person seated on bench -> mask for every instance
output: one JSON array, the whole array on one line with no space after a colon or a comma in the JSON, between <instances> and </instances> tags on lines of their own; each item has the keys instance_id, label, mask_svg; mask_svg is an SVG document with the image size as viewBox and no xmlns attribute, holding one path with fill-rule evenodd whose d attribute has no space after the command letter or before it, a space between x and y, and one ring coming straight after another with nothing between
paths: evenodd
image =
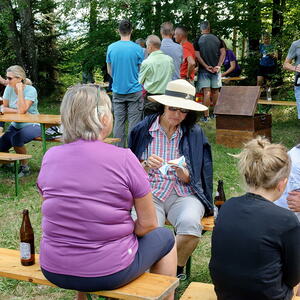
<instances>
[{"instance_id":1,"label":"person seated on bench","mask_svg":"<svg viewBox=\"0 0 300 300\"><path fill-rule=\"evenodd\" d=\"M31 81L26 76L24 69L21 66L15 65L8 68L6 73L8 84L5 89L3 97L3 105L0 106L0 112L5 114L10 113L27 114L25 113L38 114L37 103L38 105L37 92L36 90L32 85ZM26 123L22 123L12 122L4 134L0 137L0 152L7 152L12 146L17 154L27 154L25 144L31 141L35 138L41 136L40 124ZM27 160L22 160L20 166L18 175L20 177L29 175L30 171Z\"/></svg>"},{"instance_id":2,"label":"person seated on bench","mask_svg":"<svg viewBox=\"0 0 300 300\"><path fill-rule=\"evenodd\" d=\"M124 285L135 279L149 269L154 273L176 276L176 248L173 233L164 228L158 228L150 187L147 175L134 155L129 149L120 148L102 141L111 134L113 123L110 100L105 92L95 85L78 85L69 88L64 97L61 106L64 144L50 148L44 156L37 183L43 199L42 210L42 229L43 235L40 247L40 261L43 274L51 282L60 287L84 292L115 289ZM134 205L138 216L135 222L131 219L131 211ZM78 299L85 299L85 293L78 293Z\"/></svg>"},{"instance_id":3,"label":"person seated on bench","mask_svg":"<svg viewBox=\"0 0 300 300\"><path fill-rule=\"evenodd\" d=\"M148 99L160 103L159 112L148 116L134 127L129 136L129 147L141 162L142 166L148 173L152 189L153 198L156 210L159 226L164 226L166 218L175 228L178 257L178 265L177 274L183 280L183 269L188 259L196 248L200 238L202 229L200 221L205 214L213 214L212 187L212 170L211 150L204 132L196 123L197 117L196 111L205 111L207 107L194 101L195 87L185 80L180 79L169 82L164 95L150 95ZM165 175L159 169L165 163L171 160L177 159L181 156L185 156L186 166L181 168L175 166L168 169Z\"/></svg>"},{"instance_id":4,"label":"person seated on bench","mask_svg":"<svg viewBox=\"0 0 300 300\"><path fill-rule=\"evenodd\" d=\"M280 197L285 188L289 174L291 163L285 147L279 144L272 144L266 139L260 137L247 143L241 154L235 155L239 160L239 169L246 183L248 192L244 195L227 200L218 214L212 237L211 260L209 266L212 279L219 300L273 300L277 299L290 300L293 295L293 287L300 282L300 224L297 218L291 211L282 208L272 203Z\"/></svg>"}]
</instances>

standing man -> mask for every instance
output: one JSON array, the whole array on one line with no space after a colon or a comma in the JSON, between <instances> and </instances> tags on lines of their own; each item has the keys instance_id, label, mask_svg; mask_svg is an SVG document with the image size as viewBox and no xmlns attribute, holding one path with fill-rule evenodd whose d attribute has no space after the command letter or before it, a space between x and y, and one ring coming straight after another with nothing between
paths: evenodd
<instances>
[{"instance_id":1,"label":"standing man","mask_svg":"<svg viewBox=\"0 0 300 300\"><path fill-rule=\"evenodd\" d=\"M293 42L290 48L287 56L285 61L283 65L283 68L287 70L292 72L296 72L295 75L295 86L294 88L297 105L298 117L299 120L300 118L300 39L298 40ZM293 66L292 62L294 60L295 64Z\"/></svg>"},{"instance_id":2,"label":"standing man","mask_svg":"<svg viewBox=\"0 0 300 300\"><path fill-rule=\"evenodd\" d=\"M179 79L180 79L180 68L183 58L183 51L182 46L178 44L173 41L174 29L173 24L170 22L166 22L161 25L161 27L160 31L162 38L161 46L160 50L164 52L166 54L173 58L174 65L175 69L172 76L172 80Z\"/></svg>"},{"instance_id":3,"label":"standing man","mask_svg":"<svg viewBox=\"0 0 300 300\"><path fill-rule=\"evenodd\" d=\"M221 72L220 72L226 53L226 51L223 44L219 38L213 34L210 33L210 25L208 21L205 21L200 24L201 35L194 43L196 57L199 62L198 80L197 85L199 90L203 89L204 93L204 106L210 107L211 98L214 106L216 104L218 97L219 93L219 89L222 85L221 78ZM204 120L206 123L209 119L209 110L204 112Z\"/></svg>"},{"instance_id":4,"label":"standing man","mask_svg":"<svg viewBox=\"0 0 300 300\"><path fill-rule=\"evenodd\" d=\"M139 82L144 85L144 89L145 89L147 93L147 97L151 95L158 94L164 94L168 83L171 79L174 71L174 66L173 59L169 56L165 54L160 50L161 42L158 36L154 35L148 36L146 41L147 51L149 54L148 58L143 61L139 75ZM156 107L156 103L150 101L146 99L144 111L144 115L148 115L157 112Z\"/></svg>"},{"instance_id":5,"label":"standing man","mask_svg":"<svg viewBox=\"0 0 300 300\"><path fill-rule=\"evenodd\" d=\"M180 68L180 75L181 79L185 79L192 83L194 82L195 56L195 52L193 44L188 41L188 32L186 28L184 27L177 27L175 30L175 39L177 43L181 44L181 45L183 49L183 61Z\"/></svg>"},{"instance_id":6,"label":"standing man","mask_svg":"<svg viewBox=\"0 0 300 300\"><path fill-rule=\"evenodd\" d=\"M138 80L139 67L143 60L144 56L143 49L137 44L131 41L132 25L128 20L122 20L119 24L118 30L120 35L120 40L109 45L106 58L108 74L109 73L113 80L112 88L113 94L113 98L114 120L115 118L113 133L115 138L120 138L121 140L117 145L121 147L125 147L125 122L128 117L128 132L142 119L143 106L142 87Z\"/></svg>"}]
</instances>

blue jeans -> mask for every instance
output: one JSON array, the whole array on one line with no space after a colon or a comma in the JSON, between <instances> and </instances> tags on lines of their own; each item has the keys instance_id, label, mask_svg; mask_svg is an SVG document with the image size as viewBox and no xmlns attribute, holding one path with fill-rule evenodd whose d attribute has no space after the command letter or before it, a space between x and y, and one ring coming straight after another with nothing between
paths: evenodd
<instances>
[{"instance_id":1,"label":"blue jeans","mask_svg":"<svg viewBox=\"0 0 300 300\"><path fill-rule=\"evenodd\" d=\"M41 136L41 129L39 124L36 124L32 125L28 125L20 129L16 129L14 126L10 125L6 131L2 136L0 139L0 151L2 152L6 152L12 147L21 147L35 138Z\"/></svg>"},{"instance_id":2,"label":"blue jeans","mask_svg":"<svg viewBox=\"0 0 300 300\"><path fill-rule=\"evenodd\" d=\"M294 88L296 101L297 105L298 119L300 119L300 86L295 86Z\"/></svg>"},{"instance_id":3,"label":"blue jeans","mask_svg":"<svg viewBox=\"0 0 300 300\"><path fill-rule=\"evenodd\" d=\"M142 91L138 92L129 94L121 94L113 93L113 103L114 121L114 125L113 134L115 138L119 138L122 140L115 145L121 147L125 147L126 138L125 129L125 122L128 117L128 135L132 129L137 123L141 121L143 112L144 105L143 100Z\"/></svg>"}]
</instances>

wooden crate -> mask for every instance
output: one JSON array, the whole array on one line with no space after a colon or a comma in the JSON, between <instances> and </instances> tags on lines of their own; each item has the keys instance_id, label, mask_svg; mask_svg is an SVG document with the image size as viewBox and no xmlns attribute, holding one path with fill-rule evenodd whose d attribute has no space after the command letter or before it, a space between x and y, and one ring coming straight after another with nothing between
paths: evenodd
<instances>
[{"instance_id":1,"label":"wooden crate","mask_svg":"<svg viewBox=\"0 0 300 300\"><path fill-rule=\"evenodd\" d=\"M259 87L253 86L249 87L245 86L225 86L227 87L222 87L217 104L214 111L216 115L216 143L231 148L241 148L245 143L259 135L264 136L271 141L272 137L271 133L272 121L272 116L268 114L255 114L257 103L260 93Z\"/></svg>"},{"instance_id":2,"label":"wooden crate","mask_svg":"<svg viewBox=\"0 0 300 300\"><path fill-rule=\"evenodd\" d=\"M257 136L263 136L267 138L271 141L272 141L271 132L271 128L266 128L268 129L263 129L255 131L236 130L226 129L217 129L216 132L216 143L225 146L229 148L239 148L243 147L244 144Z\"/></svg>"}]
</instances>

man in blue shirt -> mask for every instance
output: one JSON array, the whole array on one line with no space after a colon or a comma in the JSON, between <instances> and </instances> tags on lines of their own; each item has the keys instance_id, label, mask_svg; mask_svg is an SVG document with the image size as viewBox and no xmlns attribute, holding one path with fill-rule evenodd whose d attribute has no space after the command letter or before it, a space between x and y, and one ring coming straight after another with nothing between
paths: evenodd
<instances>
[{"instance_id":1,"label":"man in blue shirt","mask_svg":"<svg viewBox=\"0 0 300 300\"><path fill-rule=\"evenodd\" d=\"M122 20L119 24L118 30L120 35L120 40L109 45L106 58L108 74L112 77L113 81L112 85L114 118L115 119L113 133L115 138L120 138L121 140L117 145L121 147L125 147L125 122L128 115L128 132L142 119L143 106L142 87L138 80L139 67L144 58L143 49L138 45L130 40L132 31L132 24L127 20Z\"/></svg>"},{"instance_id":2,"label":"man in blue shirt","mask_svg":"<svg viewBox=\"0 0 300 300\"><path fill-rule=\"evenodd\" d=\"M172 76L172 80L180 79L180 67L183 61L183 49L181 45L176 43L173 41L174 29L173 24L169 22L164 22L161 26L160 32L162 37L162 40L160 50L166 54L173 58L174 65L175 69Z\"/></svg>"}]
</instances>

